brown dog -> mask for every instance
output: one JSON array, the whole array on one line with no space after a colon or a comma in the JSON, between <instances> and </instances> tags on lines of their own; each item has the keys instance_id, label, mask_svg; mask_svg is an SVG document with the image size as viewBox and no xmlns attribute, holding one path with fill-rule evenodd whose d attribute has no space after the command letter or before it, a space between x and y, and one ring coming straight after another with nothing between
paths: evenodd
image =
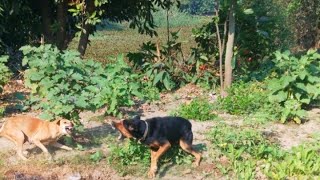
<instances>
[{"instance_id":1,"label":"brown dog","mask_svg":"<svg viewBox=\"0 0 320 180\"><path fill-rule=\"evenodd\" d=\"M53 159L52 158L44 144L50 144L56 147L61 148L67 150L72 150L72 148L68 147L57 142L60 137L64 135L70 135L73 128L73 124L71 121L63 119L56 120L52 122L40 120L40 119L22 115L21 116L9 117L0 129L0 135L10 140L15 143L17 150L17 154L24 160L28 160L23 154L23 144L27 141L33 143L40 148L47 155L49 159Z\"/></svg>"}]
</instances>

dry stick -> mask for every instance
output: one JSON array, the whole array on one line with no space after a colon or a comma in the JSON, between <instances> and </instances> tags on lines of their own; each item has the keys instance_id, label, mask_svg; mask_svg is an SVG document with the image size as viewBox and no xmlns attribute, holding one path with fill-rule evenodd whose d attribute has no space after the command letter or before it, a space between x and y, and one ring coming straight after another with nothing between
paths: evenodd
<instances>
[{"instance_id":1,"label":"dry stick","mask_svg":"<svg viewBox=\"0 0 320 180\"><path fill-rule=\"evenodd\" d=\"M219 58L220 82L221 87L220 88L220 92L222 96L225 96L224 85L223 74L222 61L225 45L226 36L227 32L227 19L224 23L224 28L222 42L221 41L220 32L218 24L218 22L215 22L215 26L217 34L219 50ZM217 7L215 13L216 13L216 17L219 17L219 4L217 4ZM228 17L227 18L228 20Z\"/></svg>"},{"instance_id":2,"label":"dry stick","mask_svg":"<svg viewBox=\"0 0 320 180\"><path fill-rule=\"evenodd\" d=\"M159 43L160 43L159 40L157 40L156 45L156 51L157 55L156 53L157 57L154 57L155 62L157 62L161 61L161 57Z\"/></svg>"}]
</instances>

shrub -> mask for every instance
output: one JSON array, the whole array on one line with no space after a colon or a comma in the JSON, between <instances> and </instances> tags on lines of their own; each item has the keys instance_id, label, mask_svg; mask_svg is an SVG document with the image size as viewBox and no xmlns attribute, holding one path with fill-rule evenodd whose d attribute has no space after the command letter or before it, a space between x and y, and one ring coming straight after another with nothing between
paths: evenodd
<instances>
[{"instance_id":1,"label":"shrub","mask_svg":"<svg viewBox=\"0 0 320 180\"><path fill-rule=\"evenodd\" d=\"M176 110L172 113L175 116L179 116L183 117L187 119L191 119L203 121L209 120L213 120L217 118L218 117L214 112L214 105L207 100L205 99L199 99L201 98L192 100L190 104L184 104L182 105Z\"/></svg>"},{"instance_id":2,"label":"shrub","mask_svg":"<svg viewBox=\"0 0 320 180\"><path fill-rule=\"evenodd\" d=\"M112 60L113 62L104 67L100 63L89 60L82 60L78 52L70 51L60 52L57 48L50 45L35 47L25 46L21 48L24 54L23 65L28 65L29 68L25 71L25 85L31 89L31 93L29 103L35 109L42 109L42 118L47 119L52 119L56 116L61 116L66 118L75 120L79 119L79 112L83 110L95 110L106 105L107 109L106 114L119 115L118 107L123 106L129 106L134 104L133 97L138 97L143 98L144 96L140 93L142 86L139 79L140 77L136 74L131 72L131 68L124 62L122 54Z\"/></svg>"},{"instance_id":3,"label":"shrub","mask_svg":"<svg viewBox=\"0 0 320 180\"><path fill-rule=\"evenodd\" d=\"M209 15L213 14L215 6L215 1L207 0L191 0L187 3L182 4L181 9L191 14L196 15Z\"/></svg>"},{"instance_id":4,"label":"shrub","mask_svg":"<svg viewBox=\"0 0 320 180\"><path fill-rule=\"evenodd\" d=\"M199 16L193 16L185 12L181 12L177 7L174 6L170 8L168 12L169 20L169 27L175 27L192 26L196 25L201 24L203 18L202 18ZM157 11L153 13L154 20L155 24L159 27L167 27L167 10L162 8Z\"/></svg>"},{"instance_id":5,"label":"shrub","mask_svg":"<svg viewBox=\"0 0 320 180\"><path fill-rule=\"evenodd\" d=\"M240 115L253 113L262 107L266 102L267 104L266 98L267 100L267 93L263 83L256 82L252 82L248 83L238 82L240 83L234 83L231 88L228 89L228 96L224 98L218 98L217 105L218 108L232 114Z\"/></svg>"},{"instance_id":6,"label":"shrub","mask_svg":"<svg viewBox=\"0 0 320 180\"><path fill-rule=\"evenodd\" d=\"M283 108L281 118L281 122L285 122L288 120L293 120L297 123L301 123L301 118L305 117L305 111L303 110L303 106L309 105L312 100L316 100L320 94L320 55L314 50L309 50L306 55L302 55L301 57L297 57L293 55L288 51L282 53L278 50L275 54L275 68L273 76L268 83L268 88L270 91L269 100L272 102L279 103Z\"/></svg>"},{"instance_id":7,"label":"shrub","mask_svg":"<svg viewBox=\"0 0 320 180\"><path fill-rule=\"evenodd\" d=\"M206 65L205 65L200 61L191 56L188 58L184 58L181 48L181 42L177 42L179 35L179 31L175 32L171 32L171 40L167 44L160 47L156 43L148 42L143 44L139 52L135 53L128 53L129 62L131 61L136 71L140 72L145 78L146 83L151 87L156 86L160 91L165 90L171 90L182 86L190 82L195 83L205 83L211 88L215 82L217 78L214 77L213 72L209 71Z\"/></svg>"},{"instance_id":8,"label":"shrub","mask_svg":"<svg viewBox=\"0 0 320 180\"><path fill-rule=\"evenodd\" d=\"M7 61L9 57L7 56L1 56L0 59L0 92L1 94L3 90L3 86L9 81L10 77L12 74L9 69L5 64Z\"/></svg>"}]
</instances>

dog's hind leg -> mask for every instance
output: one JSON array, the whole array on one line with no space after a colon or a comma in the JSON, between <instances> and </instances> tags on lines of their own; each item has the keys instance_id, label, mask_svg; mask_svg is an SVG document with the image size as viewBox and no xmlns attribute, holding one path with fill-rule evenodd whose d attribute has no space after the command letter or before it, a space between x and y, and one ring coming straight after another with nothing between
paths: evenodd
<instances>
[{"instance_id":1,"label":"dog's hind leg","mask_svg":"<svg viewBox=\"0 0 320 180\"><path fill-rule=\"evenodd\" d=\"M52 160L52 157L45 146L38 140L33 140L32 142L38 147L45 153L49 160Z\"/></svg>"},{"instance_id":2,"label":"dog's hind leg","mask_svg":"<svg viewBox=\"0 0 320 180\"><path fill-rule=\"evenodd\" d=\"M197 167L198 166L200 165L201 157L202 157L201 153L197 152L192 146L193 137L193 133L190 131L191 132L187 132L184 137L181 138L179 143L182 149L187 152L193 155L196 159L194 163Z\"/></svg>"},{"instance_id":3,"label":"dog's hind leg","mask_svg":"<svg viewBox=\"0 0 320 180\"><path fill-rule=\"evenodd\" d=\"M3 136L11 141L15 144L16 148L17 154L21 159L26 160L28 159L23 155L23 145L25 141L25 136L23 132L18 130L9 130L11 131L7 131L2 134L2 136Z\"/></svg>"}]
</instances>

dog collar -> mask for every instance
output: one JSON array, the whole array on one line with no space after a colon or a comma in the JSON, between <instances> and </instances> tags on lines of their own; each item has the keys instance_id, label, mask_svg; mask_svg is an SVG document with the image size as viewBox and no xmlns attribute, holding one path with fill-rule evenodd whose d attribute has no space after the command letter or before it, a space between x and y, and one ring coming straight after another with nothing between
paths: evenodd
<instances>
[{"instance_id":1,"label":"dog collar","mask_svg":"<svg viewBox=\"0 0 320 180\"><path fill-rule=\"evenodd\" d=\"M139 138L139 141L144 141L148 133L148 125L147 121L144 121L146 125L146 128L143 136L140 140Z\"/></svg>"}]
</instances>

